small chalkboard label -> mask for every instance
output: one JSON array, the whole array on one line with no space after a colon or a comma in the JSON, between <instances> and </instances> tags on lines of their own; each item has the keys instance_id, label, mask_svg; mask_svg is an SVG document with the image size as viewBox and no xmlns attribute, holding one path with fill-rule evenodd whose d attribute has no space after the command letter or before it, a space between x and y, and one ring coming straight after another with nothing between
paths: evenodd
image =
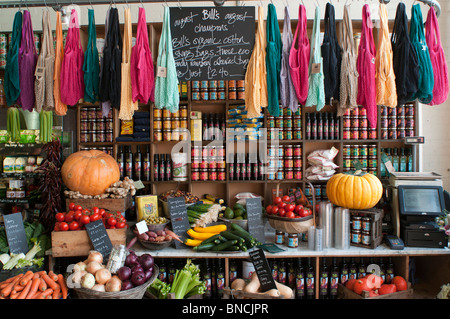
<instances>
[{"instance_id":1,"label":"small chalkboard label","mask_svg":"<svg viewBox=\"0 0 450 319\"><path fill-rule=\"evenodd\" d=\"M248 198L246 201L246 206L248 223L248 227L249 233L259 240L263 244L265 241L264 228L264 224L262 216L262 207L261 198Z\"/></svg>"},{"instance_id":2,"label":"small chalkboard label","mask_svg":"<svg viewBox=\"0 0 450 319\"><path fill-rule=\"evenodd\" d=\"M267 260L263 251L261 248L257 248L249 252L249 254L253 264L261 286L260 290L263 292L267 291L271 289L277 289L272 273Z\"/></svg>"},{"instance_id":3,"label":"small chalkboard label","mask_svg":"<svg viewBox=\"0 0 450 319\"><path fill-rule=\"evenodd\" d=\"M10 252L16 254L22 253L26 254L28 251L28 243L24 227L21 213L14 213L12 214L4 215L4 222L6 234Z\"/></svg>"},{"instance_id":4,"label":"small chalkboard label","mask_svg":"<svg viewBox=\"0 0 450 319\"><path fill-rule=\"evenodd\" d=\"M106 231L106 229L101 219L96 221L92 222L85 225L87 232L95 251L100 252L104 258L108 257L113 247L110 239Z\"/></svg>"},{"instance_id":5,"label":"small chalkboard label","mask_svg":"<svg viewBox=\"0 0 450 319\"><path fill-rule=\"evenodd\" d=\"M187 210L185 201L184 197L175 197L173 198L168 198L168 206L172 227L172 231L180 237L183 242L187 237L187 231L190 227L190 225L187 214ZM175 241L175 248L185 248L186 246L178 241Z\"/></svg>"}]
</instances>

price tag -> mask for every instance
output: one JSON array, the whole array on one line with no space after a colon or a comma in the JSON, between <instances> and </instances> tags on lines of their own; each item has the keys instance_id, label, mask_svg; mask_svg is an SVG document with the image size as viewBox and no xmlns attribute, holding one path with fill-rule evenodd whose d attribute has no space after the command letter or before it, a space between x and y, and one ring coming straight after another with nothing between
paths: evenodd
<instances>
[{"instance_id":1,"label":"price tag","mask_svg":"<svg viewBox=\"0 0 450 319\"><path fill-rule=\"evenodd\" d=\"M94 249L102 254L104 258L108 257L112 249L112 244L102 220L99 220L86 224L85 227Z\"/></svg>"},{"instance_id":2,"label":"price tag","mask_svg":"<svg viewBox=\"0 0 450 319\"><path fill-rule=\"evenodd\" d=\"M167 71L166 67L158 66L157 69L157 77L159 77L166 78L167 76Z\"/></svg>"},{"instance_id":3,"label":"price tag","mask_svg":"<svg viewBox=\"0 0 450 319\"><path fill-rule=\"evenodd\" d=\"M267 260L263 251L261 248L257 248L249 252L252 262L261 285L261 291L263 292L267 291L271 289L276 289L276 285L273 278L272 273Z\"/></svg>"},{"instance_id":4,"label":"price tag","mask_svg":"<svg viewBox=\"0 0 450 319\"><path fill-rule=\"evenodd\" d=\"M248 198L246 201L246 206L248 222L248 227L249 233L259 240L263 244L265 241L264 226L264 222L262 218L262 207L261 198Z\"/></svg>"},{"instance_id":5,"label":"price tag","mask_svg":"<svg viewBox=\"0 0 450 319\"><path fill-rule=\"evenodd\" d=\"M176 197L174 198L168 198L168 204L169 212L171 220L173 232L179 236L183 242L187 237L188 239L187 231L190 227L190 226L187 214L187 210L185 201L184 197ZM175 240L175 248L185 248L185 245Z\"/></svg>"},{"instance_id":6,"label":"price tag","mask_svg":"<svg viewBox=\"0 0 450 319\"><path fill-rule=\"evenodd\" d=\"M321 63L312 63L311 68L311 73L314 74L320 73L321 67Z\"/></svg>"},{"instance_id":7,"label":"price tag","mask_svg":"<svg viewBox=\"0 0 450 319\"><path fill-rule=\"evenodd\" d=\"M137 223L136 224L136 228L139 234L142 234L148 231L148 227L145 220L143 220Z\"/></svg>"},{"instance_id":8,"label":"price tag","mask_svg":"<svg viewBox=\"0 0 450 319\"><path fill-rule=\"evenodd\" d=\"M145 188L145 187L141 180L137 180L139 181L134 181L134 185L137 190Z\"/></svg>"},{"instance_id":9,"label":"price tag","mask_svg":"<svg viewBox=\"0 0 450 319\"><path fill-rule=\"evenodd\" d=\"M28 251L28 246L26 234L25 232L21 213L14 213L12 214L4 215L4 221L6 234L10 252L16 254L22 253L26 254Z\"/></svg>"}]
</instances>

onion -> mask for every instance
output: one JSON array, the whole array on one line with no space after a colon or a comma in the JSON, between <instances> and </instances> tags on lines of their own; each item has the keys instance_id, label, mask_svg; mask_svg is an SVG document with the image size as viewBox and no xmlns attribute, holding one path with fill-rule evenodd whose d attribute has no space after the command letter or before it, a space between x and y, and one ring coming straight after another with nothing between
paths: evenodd
<instances>
[{"instance_id":1,"label":"onion","mask_svg":"<svg viewBox=\"0 0 450 319\"><path fill-rule=\"evenodd\" d=\"M132 271L129 267L125 266L124 266L120 268L119 269L117 272L118 277L123 281L129 280L131 277Z\"/></svg>"},{"instance_id":2,"label":"onion","mask_svg":"<svg viewBox=\"0 0 450 319\"><path fill-rule=\"evenodd\" d=\"M78 263L74 265L73 271L77 272L78 271L84 271L86 267L86 264L83 262L78 262Z\"/></svg>"},{"instance_id":3,"label":"onion","mask_svg":"<svg viewBox=\"0 0 450 319\"><path fill-rule=\"evenodd\" d=\"M146 281L145 273L143 272L135 272L132 274L131 281L134 286L139 286L145 283Z\"/></svg>"},{"instance_id":4,"label":"onion","mask_svg":"<svg viewBox=\"0 0 450 319\"><path fill-rule=\"evenodd\" d=\"M130 267L134 264L137 263L138 257L133 253L135 252L130 251L130 254L128 254L125 260L125 265L129 267Z\"/></svg>"},{"instance_id":5,"label":"onion","mask_svg":"<svg viewBox=\"0 0 450 319\"><path fill-rule=\"evenodd\" d=\"M84 288L91 289L95 284L95 279L94 275L90 273L86 273L81 279L81 286Z\"/></svg>"},{"instance_id":6,"label":"onion","mask_svg":"<svg viewBox=\"0 0 450 319\"><path fill-rule=\"evenodd\" d=\"M72 278L72 282L78 285L78 288L81 283L81 279L87 272L84 270L80 270L82 271L78 271L74 272L71 278Z\"/></svg>"},{"instance_id":7,"label":"onion","mask_svg":"<svg viewBox=\"0 0 450 319\"><path fill-rule=\"evenodd\" d=\"M121 289L122 291L127 290L134 288L133 283L132 285L131 281L127 280L123 281L122 280L122 285Z\"/></svg>"},{"instance_id":8,"label":"onion","mask_svg":"<svg viewBox=\"0 0 450 319\"><path fill-rule=\"evenodd\" d=\"M106 284L107 281L111 279L111 273L108 269L104 268L100 269L95 273L95 278L97 283L102 285Z\"/></svg>"},{"instance_id":9,"label":"onion","mask_svg":"<svg viewBox=\"0 0 450 319\"><path fill-rule=\"evenodd\" d=\"M138 261L144 270L146 270L152 268L154 264L154 260L152 256L149 254L142 254L138 259Z\"/></svg>"},{"instance_id":10,"label":"onion","mask_svg":"<svg viewBox=\"0 0 450 319\"><path fill-rule=\"evenodd\" d=\"M95 261L91 261L91 262L87 264L86 269L86 271L94 275L97 271L103 268L103 266L99 263Z\"/></svg>"},{"instance_id":11,"label":"onion","mask_svg":"<svg viewBox=\"0 0 450 319\"><path fill-rule=\"evenodd\" d=\"M105 291L108 292L117 292L121 290L122 281L116 276L113 276L105 285Z\"/></svg>"},{"instance_id":12,"label":"onion","mask_svg":"<svg viewBox=\"0 0 450 319\"><path fill-rule=\"evenodd\" d=\"M101 284L95 284L91 289L96 291L105 292L105 285Z\"/></svg>"},{"instance_id":13,"label":"onion","mask_svg":"<svg viewBox=\"0 0 450 319\"><path fill-rule=\"evenodd\" d=\"M153 268L151 268L146 270L145 269L144 275L145 273L145 281L148 281L152 275L153 273Z\"/></svg>"},{"instance_id":14,"label":"onion","mask_svg":"<svg viewBox=\"0 0 450 319\"><path fill-rule=\"evenodd\" d=\"M91 261L95 261L102 265L103 261L103 257L101 253L96 251L91 251L88 256L86 264L89 264Z\"/></svg>"},{"instance_id":15,"label":"onion","mask_svg":"<svg viewBox=\"0 0 450 319\"><path fill-rule=\"evenodd\" d=\"M144 268L139 264L135 264L137 265L134 265L131 269L132 274L136 272L140 272L144 273Z\"/></svg>"}]
</instances>

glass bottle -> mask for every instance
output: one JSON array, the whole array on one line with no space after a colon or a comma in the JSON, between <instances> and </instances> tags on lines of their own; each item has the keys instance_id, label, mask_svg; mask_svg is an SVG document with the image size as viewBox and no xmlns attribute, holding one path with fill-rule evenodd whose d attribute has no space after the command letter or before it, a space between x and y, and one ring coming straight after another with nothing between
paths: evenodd
<instances>
[{"instance_id":1,"label":"glass bottle","mask_svg":"<svg viewBox=\"0 0 450 319\"><path fill-rule=\"evenodd\" d=\"M117 160L119 167L120 175L122 181L125 176L125 159L123 151L123 147L121 146L119 146L119 150L117 156Z\"/></svg>"},{"instance_id":2,"label":"glass bottle","mask_svg":"<svg viewBox=\"0 0 450 319\"><path fill-rule=\"evenodd\" d=\"M302 264L302 259L298 258L296 273L296 286L295 291L296 295L296 299L304 299L305 297L305 272L304 268Z\"/></svg>"},{"instance_id":3,"label":"glass bottle","mask_svg":"<svg viewBox=\"0 0 450 319\"><path fill-rule=\"evenodd\" d=\"M137 149L136 152L134 156L133 167L134 165L133 173L134 177L132 178L136 181L141 180L142 178L142 169L141 165L142 161L142 154L138 145L136 148Z\"/></svg>"},{"instance_id":4,"label":"glass bottle","mask_svg":"<svg viewBox=\"0 0 450 319\"><path fill-rule=\"evenodd\" d=\"M143 179L146 181L150 181L151 179L150 169L151 167L150 158L150 154L149 145L146 145L146 152L143 159Z\"/></svg>"},{"instance_id":5,"label":"glass bottle","mask_svg":"<svg viewBox=\"0 0 450 319\"><path fill-rule=\"evenodd\" d=\"M308 257L307 261L306 274L306 299L315 299L315 289L314 280L315 275L314 268L311 263L311 257Z\"/></svg>"},{"instance_id":6,"label":"glass bottle","mask_svg":"<svg viewBox=\"0 0 450 319\"><path fill-rule=\"evenodd\" d=\"M319 273L319 299L327 299L328 297L328 281L329 273L326 258L322 258L322 262Z\"/></svg>"},{"instance_id":7,"label":"glass bottle","mask_svg":"<svg viewBox=\"0 0 450 319\"><path fill-rule=\"evenodd\" d=\"M342 260L340 272L340 280L339 282L344 285L348 280L349 278L349 269L348 265L346 261L346 258L343 258Z\"/></svg>"}]
</instances>

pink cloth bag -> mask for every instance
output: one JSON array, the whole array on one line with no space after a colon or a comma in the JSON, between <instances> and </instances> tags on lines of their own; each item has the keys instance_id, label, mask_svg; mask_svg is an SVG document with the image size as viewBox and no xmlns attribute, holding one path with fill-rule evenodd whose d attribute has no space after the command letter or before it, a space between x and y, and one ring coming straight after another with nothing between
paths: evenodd
<instances>
[{"instance_id":1,"label":"pink cloth bag","mask_svg":"<svg viewBox=\"0 0 450 319\"><path fill-rule=\"evenodd\" d=\"M307 33L307 19L305 5L300 5L299 8L298 21L292 44L290 51L289 58L290 75L297 95L298 100L301 105L305 105L308 96L309 80L310 45Z\"/></svg>"},{"instance_id":2,"label":"pink cloth bag","mask_svg":"<svg viewBox=\"0 0 450 319\"><path fill-rule=\"evenodd\" d=\"M83 71L84 55L81 45L80 36L80 32L77 11L72 9L69 27L66 39L66 43L64 55L61 68L61 82L60 86L61 100L64 104L71 105L77 104L80 99L84 97L84 75Z\"/></svg>"},{"instance_id":3,"label":"pink cloth bag","mask_svg":"<svg viewBox=\"0 0 450 319\"><path fill-rule=\"evenodd\" d=\"M447 99L449 91L448 66L445 57L444 51L441 44L440 31L437 20L436 14L434 8L431 7L428 12L425 24L425 37L429 51L434 77L433 98L429 105L438 105L444 103Z\"/></svg>"}]
</instances>

